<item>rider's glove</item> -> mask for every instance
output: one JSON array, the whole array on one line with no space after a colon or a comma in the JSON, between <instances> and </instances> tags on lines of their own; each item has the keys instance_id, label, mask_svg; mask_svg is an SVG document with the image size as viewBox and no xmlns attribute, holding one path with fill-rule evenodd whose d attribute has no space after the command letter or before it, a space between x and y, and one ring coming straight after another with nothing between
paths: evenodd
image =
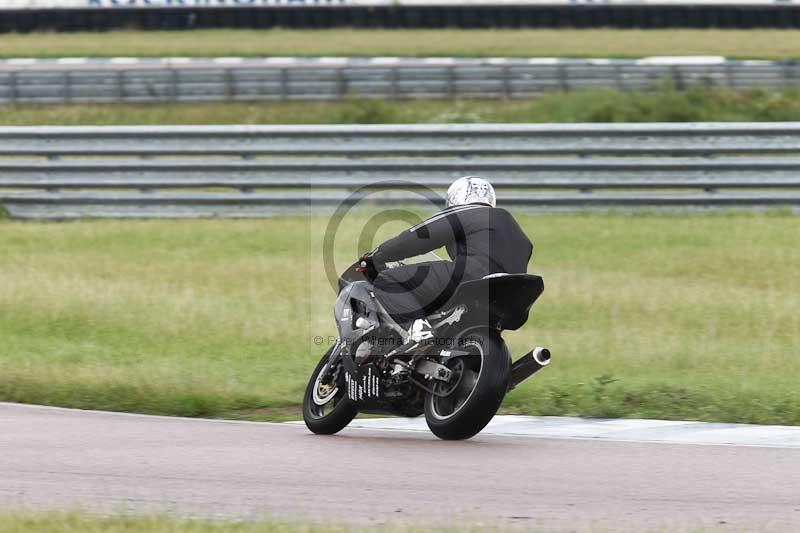
<instances>
[{"instance_id":1,"label":"rider's glove","mask_svg":"<svg viewBox=\"0 0 800 533\"><path fill-rule=\"evenodd\" d=\"M371 281L375 279L378 275L378 271L375 265L374 261L369 252L365 252L359 259L359 265L356 269L356 271L363 273L367 279Z\"/></svg>"}]
</instances>

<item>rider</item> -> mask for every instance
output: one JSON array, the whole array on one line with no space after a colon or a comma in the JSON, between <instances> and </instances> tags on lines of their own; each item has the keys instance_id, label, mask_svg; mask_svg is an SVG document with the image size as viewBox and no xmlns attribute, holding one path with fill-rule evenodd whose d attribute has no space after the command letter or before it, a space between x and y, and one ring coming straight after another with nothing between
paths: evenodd
<instances>
[{"instance_id":1,"label":"rider","mask_svg":"<svg viewBox=\"0 0 800 533\"><path fill-rule=\"evenodd\" d=\"M491 184L481 177L467 176L457 180L448 188L446 208L417 225L382 244L362 257L374 282L375 295L390 315L399 323L407 327L413 321L412 332L429 330L430 326L424 318L445 304L460 283L499 273L525 273L533 250L532 244L509 212L496 206L495 192ZM387 269L385 263L397 261L431 252L445 246L452 261L430 261Z\"/></svg>"}]
</instances>

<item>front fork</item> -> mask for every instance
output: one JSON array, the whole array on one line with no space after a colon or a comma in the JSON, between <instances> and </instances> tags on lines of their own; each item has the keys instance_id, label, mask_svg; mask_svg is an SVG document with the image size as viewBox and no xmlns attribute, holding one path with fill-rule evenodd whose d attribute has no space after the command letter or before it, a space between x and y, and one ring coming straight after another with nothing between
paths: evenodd
<instances>
[{"instance_id":1,"label":"front fork","mask_svg":"<svg viewBox=\"0 0 800 533\"><path fill-rule=\"evenodd\" d=\"M329 358L325 366L322 370L320 376L320 383L328 383L333 376L331 370L341 358L342 349L343 345L339 339L333 349Z\"/></svg>"}]
</instances>

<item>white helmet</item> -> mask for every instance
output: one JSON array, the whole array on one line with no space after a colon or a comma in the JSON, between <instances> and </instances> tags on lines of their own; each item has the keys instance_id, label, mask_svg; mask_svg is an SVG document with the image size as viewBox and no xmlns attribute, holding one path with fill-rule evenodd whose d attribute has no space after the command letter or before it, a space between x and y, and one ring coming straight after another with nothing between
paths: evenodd
<instances>
[{"instance_id":1,"label":"white helmet","mask_svg":"<svg viewBox=\"0 0 800 533\"><path fill-rule=\"evenodd\" d=\"M452 183L448 190L447 194L446 207L449 207L474 203L482 203L490 205L492 207L496 207L496 197L494 189L489 182L479 177L473 176L467 176L459 179Z\"/></svg>"}]
</instances>

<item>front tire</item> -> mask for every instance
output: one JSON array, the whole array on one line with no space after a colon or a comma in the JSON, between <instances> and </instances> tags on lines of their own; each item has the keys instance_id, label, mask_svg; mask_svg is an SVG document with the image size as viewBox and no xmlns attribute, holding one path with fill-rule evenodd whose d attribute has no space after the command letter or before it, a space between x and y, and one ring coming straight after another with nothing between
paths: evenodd
<instances>
[{"instance_id":1,"label":"front tire","mask_svg":"<svg viewBox=\"0 0 800 533\"><path fill-rule=\"evenodd\" d=\"M339 432L353 420L358 412L357 408L347 397L345 388L335 383L326 384L321 382L321 373L333 351L332 347L321 359L311 376L305 392L303 404L303 414L305 423L309 430L316 434L330 435Z\"/></svg>"},{"instance_id":2,"label":"front tire","mask_svg":"<svg viewBox=\"0 0 800 533\"><path fill-rule=\"evenodd\" d=\"M470 355L458 357L448 361L447 365L454 373L457 382L451 384L437 383L434 389L438 396L429 392L425 399L425 417L429 428L438 437L445 440L457 440L470 438L482 430L495 415L503 400L508 386L510 371L510 355L498 333L492 330L482 328L469 333L459 340L459 348L470 352Z\"/></svg>"}]
</instances>

